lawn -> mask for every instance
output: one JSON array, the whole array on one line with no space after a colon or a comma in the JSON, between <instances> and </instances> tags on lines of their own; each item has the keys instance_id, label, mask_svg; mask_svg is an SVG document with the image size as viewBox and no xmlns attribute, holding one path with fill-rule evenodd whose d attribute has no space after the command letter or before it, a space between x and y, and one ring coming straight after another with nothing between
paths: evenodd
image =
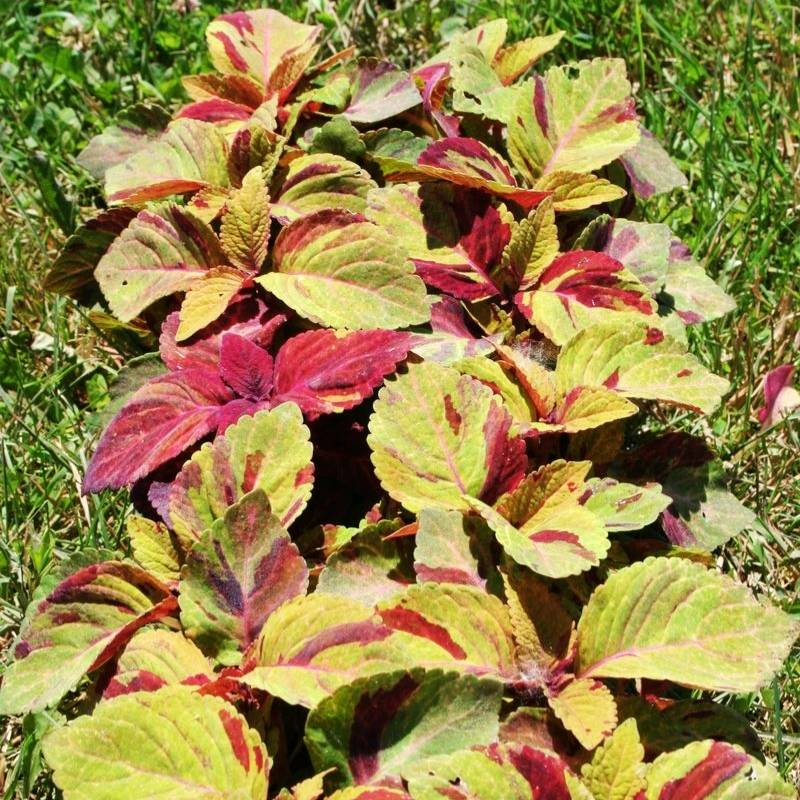
<instances>
[{"instance_id":1,"label":"lawn","mask_svg":"<svg viewBox=\"0 0 800 800\"><path fill-rule=\"evenodd\" d=\"M792 613L800 613L800 426L789 421L761 435L755 415L764 374L779 363L800 362L800 285L795 278L800 264L800 88L798 81L797 9L784 2L729 0L723 2L635 0L441 1L312 0L274 4L286 14L325 25L330 46L351 44L403 64L421 59L453 31L499 15L509 18L511 39L563 29L567 32L556 57L561 61L606 54L626 58L646 126L659 137L690 179L690 189L647 202L646 219L668 223L737 302L737 310L723 320L694 330L692 348L711 369L731 380L733 390L719 411L701 424L684 414L678 422L709 437L727 467L734 492L759 514L760 524L729 544L720 557L724 568ZM80 497L79 486L122 361L153 348L134 331L109 330L108 320L42 288L46 268L76 221L101 202L97 185L73 160L78 151L124 107L143 98L173 105L182 99L180 76L205 67L204 27L220 11L261 5L253 2L185 2L166 0L9 0L0 7L0 306L3 334L0 340L0 637L9 644L41 576L71 551L116 547L127 508L124 494ZM800 783L800 651L795 651L779 679L758 696L731 697L727 700L750 717L763 740L766 753L786 777ZM23 731L7 726L0 747L5 797L50 797L53 791L37 774L36 719Z\"/></svg>"}]
</instances>

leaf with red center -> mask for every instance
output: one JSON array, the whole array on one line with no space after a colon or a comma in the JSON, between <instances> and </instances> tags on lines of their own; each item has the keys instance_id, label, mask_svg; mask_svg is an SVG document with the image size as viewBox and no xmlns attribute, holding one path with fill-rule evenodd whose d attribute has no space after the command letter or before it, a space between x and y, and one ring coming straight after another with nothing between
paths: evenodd
<instances>
[{"instance_id":1,"label":"leaf with red center","mask_svg":"<svg viewBox=\"0 0 800 800\"><path fill-rule=\"evenodd\" d=\"M615 219L601 228L599 248L609 256L619 261L629 270L654 294L661 290L667 276L670 246L672 235L667 225L642 222L623 219Z\"/></svg>"},{"instance_id":2,"label":"leaf with red center","mask_svg":"<svg viewBox=\"0 0 800 800\"><path fill-rule=\"evenodd\" d=\"M212 268L222 265L225 260L216 236L210 227L178 206L170 205L155 211L142 210L138 214L114 241L96 267L95 276L114 314L123 321L131 320L157 300L188 289L197 282Z\"/></svg>"},{"instance_id":3,"label":"leaf with red center","mask_svg":"<svg viewBox=\"0 0 800 800\"><path fill-rule=\"evenodd\" d=\"M168 504L168 519L175 533L188 550L215 521L221 519L229 507L243 498L247 493L260 489L266 494L272 511L284 526L290 525L302 512L311 494L314 474L309 429L303 424L300 410L292 403L284 403L268 411L262 410L251 416L244 416L212 442L204 444L184 465L171 487Z\"/></svg>"},{"instance_id":4,"label":"leaf with red center","mask_svg":"<svg viewBox=\"0 0 800 800\"><path fill-rule=\"evenodd\" d=\"M777 800L795 798L797 793L790 785L782 780L775 769L748 755L739 748L723 742L706 740L692 743L674 752L662 754L647 768L647 800L706 800L713 798L734 798L738 800Z\"/></svg>"},{"instance_id":5,"label":"leaf with red center","mask_svg":"<svg viewBox=\"0 0 800 800\"><path fill-rule=\"evenodd\" d=\"M608 551L610 544L604 525L598 517L580 504L585 488L585 478L591 463L555 461L530 474L514 491L501 498L494 508L478 501L470 501L472 506L486 521L509 556L519 563L542 575L553 578L561 578L577 574L599 564Z\"/></svg>"},{"instance_id":6,"label":"leaf with red center","mask_svg":"<svg viewBox=\"0 0 800 800\"><path fill-rule=\"evenodd\" d=\"M248 494L227 510L223 518L215 522L192 548L182 574L180 586L181 622L187 634L207 653L223 664L237 664L242 653L256 638L270 614L293 597L306 594L309 569L277 517L272 515L266 493L259 489Z\"/></svg>"},{"instance_id":7,"label":"leaf with red center","mask_svg":"<svg viewBox=\"0 0 800 800\"><path fill-rule=\"evenodd\" d=\"M540 433L553 433L557 432L574 433L595 429L610 422L626 418L637 413L639 407L616 392L604 387L577 387L572 389L563 397L557 397L555 407L542 419L532 421L522 420L521 432L525 435L536 435Z\"/></svg>"},{"instance_id":8,"label":"leaf with red center","mask_svg":"<svg viewBox=\"0 0 800 800\"><path fill-rule=\"evenodd\" d=\"M261 9L253 11L241 11L217 17L207 28L206 37L212 62L217 70L223 74L249 77L261 87L264 97L278 93L279 102L283 103L314 57L319 46L315 43L321 31L321 26L311 26L296 22L275 10Z\"/></svg>"},{"instance_id":9,"label":"leaf with red center","mask_svg":"<svg viewBox=\"0 0 800 800\"><path fill-rule=\"evenodd\" d=\"M565 776L568 767L557 755L526 745L510 747L506 754L507 759L528 782L536 800L571 800L572 796L568 788Z\"/></svg>"},{"instance_id":10,"label":"leaf with red center","mask_svg":"<svg viewBox=\"0 0 800 800\"><path fill-rule=\"evenodd\" d=\"M60 582L47 596L28 611L14 650L15 661L5 669L0 697L0 711L3 715L27 713L53 706L74 687L85 673L95 670L117 654L139 628L173 613L178 604L167 586L137 566L122 562L110 561L84 567Z\"/></svg>"},{"instance_id":11,"label":"leaf with red center","mask_svg":"<svg viewBox=\"0 0 800 800\"><path fill-rule=\"evenodd\" d=\"M191 119L221 125L248 121L253 116L253 109L248 106L228 100L219 98L213 98L191 103L182 107L176 115L176 119Z\"/></svg>"},{"instance_id":12,"label":"leaf with red center","mask_svg":"<svg viewBox=\"0 0 800 800\"><path fill-rule=\"evenodd\" d=\"M273 384L273 360L267 351L248 339L235 333L228 332L222 335L220 347L219 375L237 395L253 401L266 400L271 393Z\"/></svg>"},{"instance_id":13,"label":"leaf with red center","mask_svg":"<svg viewBox=\"0 0 800 800\"><path fill-rule=\"evenodd\" d=\"M352 81L350 101L342 113L351 122L370 124L385 120L422 103L422 98L414 82L407 73L388 62L375 59L367 59L359 62Z\"/></svg>"},{"instance_id":14,"label":"leaf with red center","mask_svg":"<svg viewBox=\"0 0 800 800\"><path fill-rule=\"evenodd\" d=\"M624 63L621 59L597 58L590 61L581 61L576 71L565 66L552 67L542 76L538 75L526 83L520 93L515 112L511 114L508 129L508 147L512 162L530 185L534 185L541 175L559 171L586 173L602 167L632 148L639 140L639 127Z\"/></svg>"},{"instance_id":15,"label":"leaf with red center","mask_svg":"<svg viewBox=\"0 0 800 800\"><path fill-rule=\"evenodd\" d=\"M495 681L432 671L414 671L386 673L357 681L341 688L315 708L308 717L305 740L316 770L336 768L340 783L373 783L389 777L399 777L403 770L423 758L446 754L491 742L497 736L501 686Z\"/></svg>"},{"instance_id":16,"label":"leaf with red center","mask_svg":"<svg viewBox=\"0 0 800 800\"><path fill-rule=\"evenodd\" d=\"M230 181L227 166L228 146L222 132L213 124L191 119L174 121L167 131L122 162L108 169L105 176L105 191L109 202L137 204L177 194L196 191L208 187L229 187Z\"/></svg>"},{"instance_id":17,"label":"leaf with red center","mask_svg":"<svg viewBox=\"0 0 800 800\"><path fill-rule=\"evenodd\" d=\"M367 216L391 234L401 245L414 264L418 275L429 285L462 299L477 299L498 294L498 289L488 275L499 261L510 236L510 227L487 197L476 192L438 185L421 185L412 183L373 190L368 197Z\"/></svg>"},{"instance_id":18,"label":"leaf with red center","mask_svg":"<svg viewBox=\"0 0 800 800\"><path fill-rule=\"evenodd\" d=\"M180 800L195 800L199 797L216 800L263 800L267 794L268 755L258 732L250 727L235 707L219 698L200 695L184 687L166 687L154 692L139 692L115 698L99 704L91 716L85 715L53 731L43 742L45 757L54 771L54 782L62 789L67 800L90 797L100 800L117 800L121 797Z\"/></svg>"},{"instance_id":19,"label":"leaf with red center","mask_svg":"<svg viewBox=\"0 0 800 800\"><path fill-rule=\"evenodd\" d=\"M238 74L201 73L181 77L181 83L187 94L193 101L200 101L218 98L226 100L255 109L262 103L263 93L257 82L249 77Z\"/></svg>"},{"instance_id":20,"label":"leaf with red center","mask_svg":"<svg viewBox=\"0 0 800 800\"><path fill-rule=\"evenodd\" d=\"M621 263L603 253L588 251L572 251L559 256L540 274L534 288L516 295L516 303L528 320L557 345L563 345L579 330L609 319L655 317L656 303L648 296L647 289Z\"/></svg>"},{"instance_id":21,"label":"leaf with red center","mask_svg":"<svg viewBox=\"0 0 800 800\"><path fill-rule=\"evenodd\" d=\"M409 365L407 373L386 384L375 403L368 440L376 473L386 491L412 512L427 506L467 510L470 506L465 496L485 499L488 503L520 481L526 464L523 440L510 435L511 417L491 390L479 382L452 369L431 363Z\"/></svg>"},{"instance_id":22,"label":"leaf with red center","mask_svg":"<svg viewBox=\"0 0 800 800\"><path fill-rule=\"evenodd\" d=\"M416 163L398 164L397 170L385 175L389 181L404 182L411 180L443 180L458 185L483 191L495 196L513 201L526 210L538 205L551 192L526 189L518 186L509 166L499 154L478 140L466 137L448 137L429 144L418 157Z\"/></svg>"},{"instance_id":23,"label":"leaf with red center","mask_svg":"<svg viewBox=\"0 0 800 800\"><path fill-rule=\"evenodd\" d=\"M648 198L654 195L669 192L676 188L687 188L688 180L670 157L664 148L650 131L640 125L640 138L636 145L623 154L620 160L630 179L632 188L639 198Z\"/></svg>"},{"instance_id":24,"label":"leaf with red center","mask_svg":"<svg viewBox=\"0 0 800 800\"><path fill-rule=\"evenodd\" d=\"M431 306L431 333L412 333L411 343L411 351L425 360L448 365L463 358L489 354L493 349L492 343L487 339L478 336L468 327L462 303L447 295L443 295Z\"/></svg>"},{"instance_id":25,"label":"leaf with red center","mask_svg":"<svg viewBox=\"0 0 800 800\"><path fill-rule=\"evenodd\" d=\"M233 393L215 374L203 369L186 369L154 378L136 391L107 427L87 468L82 487L85 493L129 485L185 451L199 440L217 428L223 406L234 399Z\"/></svg>"},{"instance_id":26,"label":"leaf with red center","mask_svg":"<svg viewBox=\"0 0 800 800\"><path fill-rule=\"evenodd\" d=\"M398 362L405 358L410 342L409 334L385 330L370 330L351 332L339 332L331 330L316 330L290 338L280 349L275 361L274 402L293 401L312 420L321 414L342 411L357 405L371 395L387 375L394 371Z\"/></svg>"},{"instance_id":27,"label":"leaf with red center","mask_svg":"<svg viewBox=\"0 0 800 800\"><path fill-rule=\"evenodd\" d=\"M134 218L136 214L136 210L126 207L118 207L102 212L82 225L73 235L68 238L53 265L45 278L43 286L47 290L70 296L89 305L98 294L94 274L95 268L110 246Z\"/></svg>"}]
</instances>

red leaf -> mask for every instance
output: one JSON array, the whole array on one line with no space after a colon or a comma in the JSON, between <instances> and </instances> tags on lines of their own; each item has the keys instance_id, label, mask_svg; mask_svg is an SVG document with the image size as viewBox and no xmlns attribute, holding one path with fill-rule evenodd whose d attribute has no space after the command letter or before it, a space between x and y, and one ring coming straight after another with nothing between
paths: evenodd
<instances>
[{"instance_id":1,"label":"red leaf","mask_svg":"<svg viewBox=\"0 0 800 800\"><path fill-rule=\"evenodd\" d=\"M235 333L227 332L222 337L220 348L220 360L219 371L220 375L236 394L251 401L266 400L271 391L273 382L273 359L266 351L248 339Z\"/></svg>"}]
</instances>

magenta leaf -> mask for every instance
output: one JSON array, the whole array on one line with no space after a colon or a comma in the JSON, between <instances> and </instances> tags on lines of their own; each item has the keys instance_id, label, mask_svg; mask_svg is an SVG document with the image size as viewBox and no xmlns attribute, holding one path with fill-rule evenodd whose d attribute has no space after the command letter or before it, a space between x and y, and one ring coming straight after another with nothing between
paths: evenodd
<instances>
[{"instance_id":1,"label":"magenta leaf","mask_svg":"<svg viewBox=\"0 0 800 800\"><path fill-rule=\"evenodd\" d=\"M236 394L248 400L258 401L267 399L272 388L273 368L273 359L265 350L245 337L228 331L221 337L219 371L221 377Z\"/></svg>"},{"instance_id":2,"label":"magenta leaf","mask_svg":"<svg viewBox=\"0 0 800 800\"><path fill-rule=\"evenodd\" d=\"M764 429L768 428L777 423L800 405L800 395L793 385L795 369L792 364L784 364L770 371L765 378L763 388L766 405L758 410L758 419Z\"/></svg>"},{"instance_id":3,"label":"magenta leaf","mask_svg":"<svg viewBox=\"0 0 800 800\"><path fill-rule=\"evenodd\" d=\"M289 400L295 402L311 420L322 414L336 412L351 408L370 396L386 375L394 371L396 364L406 356L411 340L410 334L384 330L369 330L342 334L332 330L317 330L298 335L288 340L278 353L275 364L273 405Z\"/></svg>"}]
</instances>

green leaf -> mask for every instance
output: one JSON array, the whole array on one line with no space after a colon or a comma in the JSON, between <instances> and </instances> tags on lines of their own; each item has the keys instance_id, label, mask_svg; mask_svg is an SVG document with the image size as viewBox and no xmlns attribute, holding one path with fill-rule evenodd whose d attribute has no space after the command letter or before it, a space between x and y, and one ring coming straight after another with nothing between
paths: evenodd
<instances>
[{"instance_id":1,"label":"green leaf","mask_svg":"<svg viewBox=\"0 0 800 800\"><path fill-rule=\"evenodd\" d=\"M254 167L244 176L241 188L233 192L227 203L227 210L222 219L220 237L222 246L232 265L248 272L258 272L266 257L270 231L269 201L264 172L261 167Z\"/></svg>"},{"instance_id":2,"label":"green leaf","mask_svg":"<svg viewBox=\"0 0 800 800\"><path fill-rule=\"evenodd\" d=\"M360 784L400 775L405 769L426 757L444 755L478 745L489 744L497 737L502 685L492 680L435 671L412 670L382 674L363 679L342 687L310 713L306 727L306 742L315 770L336 768L341 782Z\"/></svg>"},{"instance_id":3,"label":"green leaf","mask_svg":"<svg viewBox=\"0 0 800 800\"><path fill-rule=\"evenodd\" d=\"M656 328L648 327L646 323L604 323L582 330L568 342L560 353L556 369L556 379L563 395L576 386L608 387L628 397L659 400L710 414L720 403L729 386L727 381L711 373L693 356L686 352L684 346Z\"/></svg>"},{"instance_id":4,"label":"green leaf","mask_svg":"<svg viewBox=\"0 0 800 800\"><path fill-rule=\"evenodd\" d=\"M172 485L169 500L169 518L171 526L187 550L214 521L222 518L227 508L249 492L258 489L265 492L272 511L287 528L300 514L310 498L313 482L312 448L309 429L304 425L301 412L294 403L284 403L273 409L242 417L212 442L204 444L183 467Z\"/></svg>"},{"instance_id":5,"label":"green leaf","mask_svg":"<svg viewBox=\"0 0 800 800\"><path fill-rule=\"evenodd\" d=\"M297 596L304 596L308 585L308 571L305 561L276 516L270 513L267 495L257 488L229 508L222 519L215 521L191 550L181 574L180 591L181 621L187 636L196 641L203 650L224 664L238 664L243 651L256 639L268 617L285 602Z\"/></svg>"},{"instance_id":6,"label":"green leaf","mask_svg":"<svg viewBox=\"0 0 800 800\"><path fill-rule=\"evenodd\" d=\"M124 696L99 705L93 714L81 717L48 735L43 742L46 761L53 768L55 784L64 792L65 800L118 800L121 796L151 800L168 797L172 800L196 800L201 797L211 800L263 800L267 792L268 756L257 732L251 729L233 706L215 697L202 696L183 688L169 687L152 693L142 692Z\"/></svg>"},{"instance_id":7,"label":"green leaf","mask_svg":"<svg viewBox=\"0 0 800 800\"><path fill-rule=\"evenodd\" d=\"M505 123L513 111L519 86L505 86L479 48L473 45L460 45L451 66L451 80L454 93L452 103L453 110L463 113L477 114L489 119Z\"/></svg>"},{"instance_id":8,"label":"green leaf","mask_svg":"<svg viewBox=\"0 0 800 800\"><path fill-rule=\"evenodd\" d=\"M242 287L247 275L232 267L214 267L204 274L188 290L179 310L180 323L175 336L176 342L184 341L215 321L225 312L234 297Z\"/></svg>"},{"instance_id":9,"label":"green leaf","mask_svg":"<svg viewBox=\"0 0 800 800\"><path fill-rule=\"evenodd\" d=\"M609 532L618 532L640 530L656 520L661 512L669 506L671 499L661 491L659 484L651 484L643 486L619 482L611 478L592 478L587 481L587 488L591 495L583 501L584 506L601 519Z\"/></svg>"},{"instance_id":10,"label":"green leaf","mask_svg":"<svg viewBox=\"0 0 800 800\"><path fill-rule=\"evenodd\" d=\"M405 259L388 233L359 215L342 210L328 209L299 219L287 226L278 237L273 252L273 271L256 279L268 290L304 317L327 327L358 329L382 328L393 329L426 322L430 317L430 307L423 281L414 274L412 265Z\"/></svg>"},{"instance_id":11,"label":"green leaf","mask_svg":"<svg viewBox=\"0 0 800 800\"><path fill-rule=\"evenodd\" d=\"M85 566L66 578L47 595L26 618L15 646L15 661L5 670L0 695L0 716L41 710L54 705L75 686L84 674L98 668L116 654L138 628L174 612L177 603L167 586L138 567L124 562L112 561Z\"/></svg>"},{"instance_id":12,"label":"green leaf","mask_svg":"<svg viewBox=\"0 0 800 800\"><path fill-rule=\"evenodd\" d=\"M589 172L606 165L634 146L639 141L639 128L631 96L631 86L627 79L624 61L620 59L599 58L581 62L575 67L564 66L552 67L544 75L527 82L520 92L515 114L511 115L508 128L508 147L513 163L532 186L541 175L558 171ZM534 92L539 94L537 107L534 111Z\"/></svg>"},{"instance_id":13,"label":"green leaf","mask_svg":"<svg viewBox=\"0 0 800 800\"><path fill-rule=\"evenodd\" d=\"M702 565L681 558L650 558L645 561L619 570L594 592L583 611L578 627L578 659L580 676L666 679L683 685L712 690L739 692L756 691L770 679L786 657L800 627L792 618L776 608L760 604L745 587L725 576L705 569Z\"/></svg>"},{"instance_id":14,"label":"green leaf","mask_svg":"<svg viewBox=\"0 0 800 800\"><path fill-rule=\"evenodd\" d=\"M446 797L460 800L531 800L531 786L511 764L499 763L480 751L465 750L446 755L436 756L411 764L401 772L413 800L441 800Z\"/></svg>"},{"instance_id":15,"label":"green leaf","mask_svg":"<svg viewBox=\"0 0 800 800\"><path fill-rule=\"evenodd\" d=\"M575 679L553 691L549 691L547 697L549 706L567 730L571 732L582 746L588 750L594 749L606 737L610 736L617 723L617 706L609 689L602 682L590 679Z\"/></svg>"},{"instance_id":16,"label":"green leaf","mask_svg":"<svg viewBox=\"0 0 800 800\"><path fill-rule=\"evenodd\" d=\"M163 581L178 581L180 568L180 558L172 541L168 528L161 523L140 516L132 515L126 519L126 530L131 543L131 548L135 559L144 569Z\"/></svg>"},{"instance_id":17,"label":"green leaf","mask_svg":"<svg viewBox=\"0 0 800 800\"><path fill-rule=\"evenodd\" d=\"M497 51L492 66L503 84L507 85L515 81L544 55L554 49L565 35L565 31L559 31L550 35L533 37L518 41Z\"/></svg>"},{"instance_id":18,"label":"green leaf","mask_svg":"<svg viewBox=\"0 0 800 800\"><path fill-rule=\"evenodd\" d=\"M566 171L556 171L544 175L537 180L534 188L539 190L552 192L552 200L554 211L569 212L582 210L600 204L613 202L620 199L626 195L625 190L619 186L592 174Z\"/></svg>"},{"instance_id":19,"label":"green leaf","mask_svg":"<svg viewBox=\"0 0 800 800\"><path fill-rule=\"evenodd\" d=\"M381 390L370 420L368 442L372 450L372 461L384 490L414 513L425 507L465 510L471 508L465 496L478 498L496 496L508 482L509 474L515 481L524 467L525 456L521 441L508 435L511 418L489 388L475 380L452 369L431 363L409 365L408 373L388 382Z\"/></svg>"},{"instance_id":20,"label":"green leaf","mask_svg":"<svg viewBox=\"0 0 800 800\"><path fill-rule=\"evenodd\" d=\"M589 789L594 800L634 800L645 786L641 773L643 767L645 752L640 741L635 720L630 719L619 725L611 736L598 748L589 764L585 764L581 770L582 780Z\"/></svg>"},{"instance_id":21,"label":"green leaf","mask_svg":"<svg viewBox=\"0 0 800 800\"><path fill-rule=\"evenodd\" d=\"M602 250L619 261L639 279L654 294L662 288L666 279L672 235L668 225L643 222L619 218L606 225L605 240Z\"/></svg>"},{"instance_id":22,"label":"green leaf","mask_svg":"<svg viewBox=\"0 0 800 800\"><path fill-rule=\"evenodd\" d=\"M209 269L224 264L225 259L216 236L210 227L179 206L169 205L155 210L142 210L112 244L97 265L95 276L115 316L124 321L130 321L157 300L188 289L205 275Z\"/></svg>"}]
</instances>

